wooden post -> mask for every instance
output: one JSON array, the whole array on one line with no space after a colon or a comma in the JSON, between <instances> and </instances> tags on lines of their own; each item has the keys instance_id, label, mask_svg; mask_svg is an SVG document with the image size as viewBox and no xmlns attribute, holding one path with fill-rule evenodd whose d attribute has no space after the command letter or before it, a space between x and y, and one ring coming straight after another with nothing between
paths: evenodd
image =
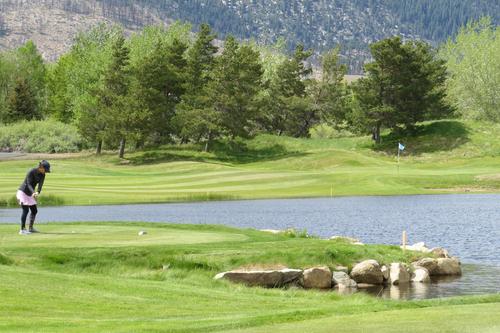
<instances>
[{"instance_id":1,"label":"wooden post","mask_svg":"<svg viewBox=\"0 0 500 333\"><path fill-rule=\"evenodd\" d=\"M402 236L402 247L404 253L406 250L407 239L407 235L406 231L403 231Z\"/></svg>"}]
</instances>

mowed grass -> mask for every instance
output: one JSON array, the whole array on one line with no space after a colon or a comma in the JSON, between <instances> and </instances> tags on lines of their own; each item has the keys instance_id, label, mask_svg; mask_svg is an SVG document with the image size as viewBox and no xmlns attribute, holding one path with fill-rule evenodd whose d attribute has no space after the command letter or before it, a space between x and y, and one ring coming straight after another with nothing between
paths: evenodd
<instances>
[{"instance_id":1,"label":"mowed grass","mask_svg":"<svg viewBox=\"0 0 500 333\"><path fill-rule=\"evenodd\" d=\"M500 191L500 174L498 170L500 163L500 126L484 123L452 121L441 121L420 125L417 135L400 138L386 134L382 146L374 147L369 137L330 139L297 139L264 135L251 140L232 143L221 142L213 146L212 152L202 153L197 145L171 146L126 154L126 160L120 160L109 154L100 157L90 154L83 154L79 157L43 156L52 162L53 173L47 176L46 185L40 200L42 204L71 204L84 205L242 199L363 195L433 194L437 193L494 192ZM14 195L27 170L36 165L37 159L0 161L0 205L16 205ZM398 141L402 141L407 148L402 155L398 171L396 149Z\"/></svg>"},{"instance_id":2,"label":"mowed grass","mask_svg":"<svg viewBox=\"0 0 500 333\"><path fill-rule=\"evenodd\" d=\"M267 234L262 232L207 225L201 226L134 223L77 223L40 225L45 233L26 236L16 235L16 226L0 224L0 332L270 332L365 332L373 327L387 332L493 332L500 326L498 315L500 295L418 301L388 301L361 294L341 296L334 292L253 288L212 280L217 272L240 267L257 266L265 267L280 266L304 268L316 265L350 265L359 260L373 257L381 262L414 260L418 255L405 253L395 246L358 246L336 241ZM147 230L147 235L138 237L139 230Z\"/></svg>"}]
</instances>

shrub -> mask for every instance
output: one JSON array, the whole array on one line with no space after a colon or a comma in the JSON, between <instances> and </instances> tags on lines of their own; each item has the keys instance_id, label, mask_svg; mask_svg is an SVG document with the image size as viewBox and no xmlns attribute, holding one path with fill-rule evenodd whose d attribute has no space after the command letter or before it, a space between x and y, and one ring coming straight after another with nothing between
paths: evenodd
<instances>
[{"instance_id":1,"label":"shrub","mask_svg":"<svg viewBox=\"0 0 500 333\"><path fill-rule=\"evenodd\" d=\"M44 120L42 121L25 121L3 126L0 126L0 151L19 151L29 153L58 153L75 152L80 150L82 146L82 138L78 133L76 127L53 120Z\"/></svg>"}]
</instances>

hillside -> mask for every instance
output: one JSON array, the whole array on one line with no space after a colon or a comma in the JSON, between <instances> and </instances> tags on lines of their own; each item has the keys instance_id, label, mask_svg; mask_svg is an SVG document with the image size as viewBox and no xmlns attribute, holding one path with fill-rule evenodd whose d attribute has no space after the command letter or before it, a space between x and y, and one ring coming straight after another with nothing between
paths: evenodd
<instances>
[{"instance_id":1,"label":"hillside","mask_svg":"<svg viewBox=\"0 0 500 333\"><path fill-rule=\"evenodd\" d=\"M281 37L286 39L290 48L299 42L317 50L323 50L341 43L345 60L350 64L351 73L359 73L365 60L369 57L368 44L379 39L396 34L409 38L423 38L435 44L451 36L467 21L485 15L490 15L497 24L500 20L500 3L495 0L480 0L461 2L450 0L435 1L427 0L355 0L351 1L337 0L328 1L296 0L256 0L252 1L232 0L138 0L89 0L67 1L43 0L34 2L22 0L5 0L0 2L0 50L17 46L29 39L33 39L40 48L45 58L51 61L68 49L76 32L101 22L120 23L130 32L149 24L168 23L174 20L188 21L196 25L207 21L223 38L228 32L244 39L253 38L265 43L272 43Z\"/></svg>"}]
</instances>

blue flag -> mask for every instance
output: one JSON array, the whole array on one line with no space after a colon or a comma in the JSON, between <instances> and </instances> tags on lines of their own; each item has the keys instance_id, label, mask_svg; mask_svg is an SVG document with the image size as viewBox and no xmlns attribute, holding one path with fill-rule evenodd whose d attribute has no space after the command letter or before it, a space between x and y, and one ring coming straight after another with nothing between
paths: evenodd
<instances>
[{"instance_id":1,"label":"blue flag","mask_svg":"<svg viewBox=\"0 0 500 333\"><path fill-rule=\"evenodd\" d=\"M402 151L406 148L405 147L403 144L399 143L398 144L398 148L401 152Z\"/></svg>"}]
</instances>

